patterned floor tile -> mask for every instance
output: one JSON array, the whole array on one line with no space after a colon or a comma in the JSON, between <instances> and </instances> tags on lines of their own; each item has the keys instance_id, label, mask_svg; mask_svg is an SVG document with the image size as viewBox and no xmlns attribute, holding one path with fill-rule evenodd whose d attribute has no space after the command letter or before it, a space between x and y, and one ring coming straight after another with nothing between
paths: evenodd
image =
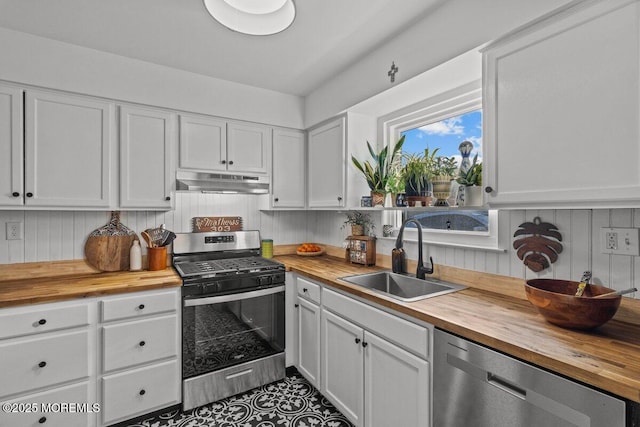
<instances>
[{"instance_id":1,"label":"patterned floor tile","mask_svg":"<svg viewBox=\"0 0 640 427\"><path fill-rule=\"evenodd\" d=\"M176 410L129 425L129 427L285 427L354 427L351 423L325 398L297 372L291 372L285 379L257 388L246 393L235 396L185 412Z\"/></svg>"}]
</instances>

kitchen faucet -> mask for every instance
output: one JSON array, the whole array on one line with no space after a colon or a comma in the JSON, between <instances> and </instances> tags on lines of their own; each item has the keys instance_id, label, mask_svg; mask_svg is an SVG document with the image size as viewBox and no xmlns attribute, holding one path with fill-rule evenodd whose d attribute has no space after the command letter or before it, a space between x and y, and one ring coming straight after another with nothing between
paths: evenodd
<instances>
[{"instance_id":1,"label":"kitchen faucet","mask_svg":"<svg viewBox=\"0 0 640 427\"><path fill-rule=\"evenodd\" d=\"M425 274L433 274L434 270L434 264L431 256L429 258L431 263L430 267L425 267L423 263L422 242L422 228L420 222L413 218L409 218L402 224L396 242L395 247L392 251L392 272L401 274L405 273L406 257L403 247L403 241L402 239L405 226L410 222L415 224L418 229L418 263L416 273L416 277L420 279L425 279Z\"/></svg>"}]
</instances>

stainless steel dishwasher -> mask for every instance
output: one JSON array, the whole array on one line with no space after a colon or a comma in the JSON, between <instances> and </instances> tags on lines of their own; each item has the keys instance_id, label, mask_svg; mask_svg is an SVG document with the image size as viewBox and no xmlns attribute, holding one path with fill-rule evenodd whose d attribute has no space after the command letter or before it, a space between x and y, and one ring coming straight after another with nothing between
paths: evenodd
<instances>
[{"instance_id":1,"label":"stainless steel dishwasher","mask_svg":"<svg viewBox=\"0 0 640 427\"><path fill-rule=\"evenodd\" d=\"M637 404L616 398L520 361L495 351L437 329L434 336L433 427L558 427L562 426L597 427L621 427L637 425ZM635 408L627 414L630 404Z\"/></svg>"}]
</instances>

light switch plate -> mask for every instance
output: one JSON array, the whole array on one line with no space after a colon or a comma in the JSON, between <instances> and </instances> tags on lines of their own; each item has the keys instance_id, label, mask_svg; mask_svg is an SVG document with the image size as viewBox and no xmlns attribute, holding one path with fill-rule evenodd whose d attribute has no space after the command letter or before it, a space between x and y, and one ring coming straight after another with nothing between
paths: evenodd
<instances>
[{"instance_id":1,"label":"light switch plate","mask_svg":"<svg viewBox=\"0 0 640 427\"><path fill-rule=\"evenodd\" d=\"M636 228L600 228L600 241L601 253L618 255L639 256L640 254L640 229Z\"/></svg>"}]
</instances>

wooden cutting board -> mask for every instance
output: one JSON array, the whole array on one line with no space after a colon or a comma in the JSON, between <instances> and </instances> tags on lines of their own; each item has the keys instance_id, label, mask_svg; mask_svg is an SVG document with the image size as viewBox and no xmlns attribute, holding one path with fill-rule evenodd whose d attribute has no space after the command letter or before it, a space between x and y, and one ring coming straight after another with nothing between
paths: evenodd
<instances>
[{"instance_id":1,"label":"wooden cutting board","mask_svg":"<svg viewBox=\"0 0 640 427\"><path fill-rule=\"evenodd\" d=\"M124 226L119 220L119 212L114 211L108 224L93 231L86 240L85 247L85 258L88 264L101 271L122 271L129 270L130 264L130 249L133 243L137 238L136 233Z\"/></svg>"}]
</instances>

